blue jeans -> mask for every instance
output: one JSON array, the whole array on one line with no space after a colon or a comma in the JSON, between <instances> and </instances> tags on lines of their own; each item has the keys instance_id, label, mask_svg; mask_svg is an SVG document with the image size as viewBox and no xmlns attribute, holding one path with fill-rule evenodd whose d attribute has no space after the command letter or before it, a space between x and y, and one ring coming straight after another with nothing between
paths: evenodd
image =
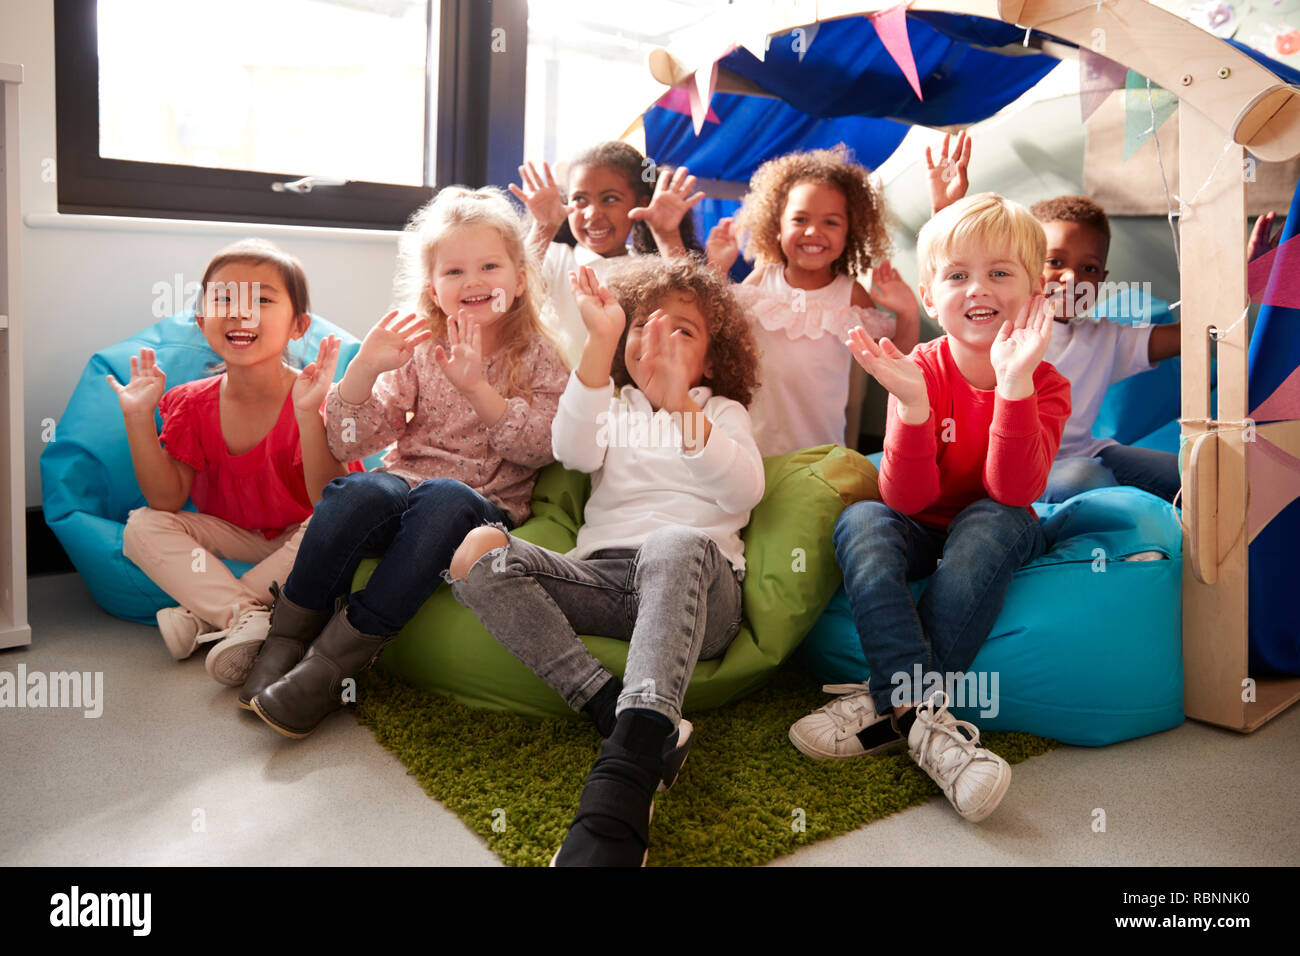
<instances>
[{"instance_id":1,"label":"blue jeans","mask_svg":"<svg viewBox=\"0 0 1300 956\"><path fill-rule=\"evenodd\" d=\"M1177 454L1119 444L1113 444L1101 449L1096 457L1088 458L1080 457L1059 459L1053 463L1046 489L1039 500L1048 503L1062 502L1075 495L1098 488L1122 485L1135 487L1172 502L1181 484Z\"/></svg>"},{"instance_id":2,"label":"blue jeans","mask_svg":"<svg viewBox=\"0 0 1300 956\"><path fill-rule=\"evenodd\" d=\"M855 623L870 672L869 688L879 714L891 712L895 675L906 675L910 685L917 663L923 673L965 673L992 629L1015 571L1046 551L1046 540L1038 519L1025 508L1006 506L986 498L974 502L958 514L947 529L924 526L878 501L859 501L845 510L837 521L833 539ZM914 602L907 583L930 576L920 602ZM913 688L906 701L916 702L921 688Z\"/></svg>"},{"instance_id":3,"label":"blue jeans","mask_svg":"<svg viewBox=\"0 0 1300 956\"><path fill-rule=\"evenodd\" d=\"M455 598L476 614L488 632L578 711L613 677L578 638L578 633L631 641L616 713L631 707L658 712L677 725L687 685L698 660L720 657L740 630L742 614L741 577L711 538L694 528L669 525L651 532L639 548L602 549L579 561L511 536L506 547L486 552L461 579L450 581Z\"/></svg>"},{"instance_id":4,"label":"blue jeans","mask_svg":"<svg viewBox=\"0 0 1300 956\"><path fill-rule=\"evenodd\" d=\"M285 598L306 609L323 610L349 591L357 566L364 557L380 557L380 562L364 589L349 596L348 621L363 634L389 636L397 633L435 591L457 547L470 530L487 522L510 523L506 512L462 482L446 478L430 479L413 488L403 479L382 471L337 477L326 486L301 543L293 569L283 587Z\"/></svg>"}]
</instances>

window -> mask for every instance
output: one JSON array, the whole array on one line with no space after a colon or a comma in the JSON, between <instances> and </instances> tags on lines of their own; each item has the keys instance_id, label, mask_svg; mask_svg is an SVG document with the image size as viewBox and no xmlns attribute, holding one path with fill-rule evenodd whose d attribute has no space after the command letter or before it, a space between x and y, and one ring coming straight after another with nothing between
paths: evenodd
<instances>
[{"instance_id":1,"label":"window","mask_svg":"<svg viewBox=\"0 0 1300 956\"><path fill-rule=\"evenodd\" d=\"M521 75L526 41L523 0L235 0L176 3L166 0L58 0L55 5L59 211L70 212L395 229L442 184L491 182L493 147L522 142L522 107L486 122L486 104L501 100L512 75Z\"/></svg>"}]
</instances>

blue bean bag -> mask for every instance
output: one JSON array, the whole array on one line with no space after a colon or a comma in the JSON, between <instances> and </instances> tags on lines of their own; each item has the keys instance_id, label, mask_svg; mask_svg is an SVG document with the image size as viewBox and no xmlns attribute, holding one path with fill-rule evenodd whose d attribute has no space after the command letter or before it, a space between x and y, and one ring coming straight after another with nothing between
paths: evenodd
<instances>
[{"instance_id":1,"label":"blue bean bag","mask_svg":"<svg viewBox=\"0 0 1300 956\"><path fill-rule=\"evenodd\" d=\"M219 358L208 346L190 310L169 317L135 335L92 356L40 460L44 517L101 607L118 617L153 625L157 610L176 604L122 553L123 530L129 510L146 505L134 476L120 405L105 376L112 373L122 383L129 379L129 360L143 348L153 348L170 387L208 375ZM361 345L354 337L315 315L304 339L290 344L291 355L306 364L315 358L321 339L333 333L343 341L335 377L339 379ZM226 561L236 575L244 573L251 565Z\"/></svg>"},{"instance_id":2,"label":"blue bean bag","mask_svg":"<svg viewBox=\"0 0 1300 956\"><path fill-rule=\"evenodd\" d=\"M1169 729L1184 721L1181 648L1181 528L1169 504L1134 487L1115 487L1091 491L1054 505L1036 505L1048 541L1048 552L1016 573L998 619L970 669L979 683L967 687L997 691L994 707L981 697L953 710L955 715L985 729L1025 731L1077 745L1100 746ZM865 683L869 674L846 594L841 587L799 650L799 656L824 683ZM1165 559L1127 562L1124 557L1144 551L1158 551ZM924 580L912 584L914 599L924 591Z\"/></svg>"}]
</instances>

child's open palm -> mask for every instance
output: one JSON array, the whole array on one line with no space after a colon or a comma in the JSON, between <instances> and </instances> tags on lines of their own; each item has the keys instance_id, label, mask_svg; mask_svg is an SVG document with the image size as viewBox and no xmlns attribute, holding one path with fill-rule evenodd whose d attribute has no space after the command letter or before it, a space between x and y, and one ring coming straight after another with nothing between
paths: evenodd
<instances>
[{"instance_id":1,"label":"child's open palm","mask_svg":"<svg viewBox=\"0 0 1300 956\"><path fill-rule=\"evenodd\" d=\"M1032 387L1033 374L1045 355L1052 333L1054 304L1042 294L1035 294L1025 303L1015 321L1004 322L990 349L990 359L999 385L1013 382Z\"/></svg>"},{"instance_id":2,"label":"child's open palm","mask_svg":"<svg viewBox=\"0 0 1300 956\"><path fill-rule=\"evenodd\" d=\"M969 187L967 170L971 151L971 140L963 129L958 135L951 158L949 154L950 134L945 134L938 164L933 161L929 146L926 147L925 153L931 198L932 212L935 213L964 197Z\"/></svg>"},{"instance_id":3,"label":"child's open palm","mask_svg":"<svg viewBox=\"0 0 1300 956\"><path fill-rule=\"evenodd\" d=\"M734 232L732 217L724 217L710 231L705 245L706 258L709 265L719 271L725 273L729 271L739 255L739 244Z\"/></svg>"},{"instance_id":4,"label":"child's open palm","mask_svg":"<svg viewBox=\"0 0 1300 956\"><path fill-rule=\"evenodd\" d=\"M665 235L676 235L683 219L692 207L706 197L703 191L692 192L696 184L696 177L689 174L686 166L678 166L670 176L658 175L656 186L649 205L628 210L628 219L644 221L655 232Z\"/></svg>"},{"instance_id":5,"label":"child's open palm","mask_svg":"<svg viewBox=\"0 0 1300 956\"><path fill-rule=\"evenodd\" d=\"M413 357L416 346L432 337L432 333L414 312L398 320L399 311L394 310L389 313L368 332L354 361L362 362L362 367L370 370L376 375L402 367Z\"/></svg>"},{"instance_id":6,"label":"child's open palm","mask_svg":"<svg viewBox=\"0 0 1300 956\"><path fill-rule=\"evenodd\" d=\"M578 271L569 273L570 284L584 325L592 339L616 342L622 334L626 323L625 313L612 293L602 286L591 268L584 266Z\"/></svg>"},{"instance_id":7,"label":"child's open palm","mask_svg":"<svg viewBox=\"0 0 1300 956\"><path fill-rule=\"evenodd\" d=\"M846 344L859 364L898 400L899 404L914 409L928 408L928 392L923 372L918 364L899 350L889 338L882 338L878 343L859 325L850 331Z\"/></svg>"},{"instance_id":8,"label":"child's open palm","mask_svg":"<svg viewBox=\"0 0 1300 956\"><path fill-rule=\"evenodd\" d=\"M690 384L687 380L680 352L680 338L671 329L671 320L663 310L654 310L640 332L642 351L638 361L643 378L642 391L655 409L667 406L678 411L688 396Z\"/></svg>"},{"instance_id":9,"label":"child's open palm","mask_svg":"<svg viewBox=\"0 0 1300 956\"><path fill-rule=\"evenodd\" d=\"M565 203L548 163L543 163L544 176L538 172L533 163L529 162L518 168L524 188L511 183L508 188L526 207L536 222L557 228L569 215L571 207Z\"/></svg>"},{"instance_id":10,"label":"child's open palm","mask_svg":"<svg viewBox=\"0 0 1300 956\"><path fill-rule=\"evenodd\" d=\"M152 415L166 389L166 375L157 363L154 349L142 348L138 357L133 356L130 360L130 379L124 387L112 374L106 379L117 395L124 417Z\"/></svg>"},{"instance_id":11,"label":"child's open palm","mask_svg":"<svg viewBox=\"0 0 1300 956\"><path fill-rule=\"evenodd\" d=\"M481 327L463 308L457 316L448 316L447 327L450 355L441 345L435 346L434 357L442 371L457 389L463 392L472 391L483 380L482 369L482 344Z\"/></svg>"},{"instance_id":12,"label":"child's open palm","mask_svg":"<svg viewBox=\"0 0 1300 956\"><path fill-rule=\"evenodd\" d=\"M871 293L873 301L879 306L897 314L908 314L917 310L916 299L910 287L888 260L884 260L873 272Z\"/></svg>"},{"instance_id":13,"label":"child's open palm","mask_svg":"<svg viewBox=\"0 0 1300 956\"><path fill-rule=\"evenodd\" d=\"M341 342L336 336L330 335L321 341L316 359L299 374L292 388L292 400L296 410L305 412L319 410L333 380Z\"/></svg>"}]
</instances>

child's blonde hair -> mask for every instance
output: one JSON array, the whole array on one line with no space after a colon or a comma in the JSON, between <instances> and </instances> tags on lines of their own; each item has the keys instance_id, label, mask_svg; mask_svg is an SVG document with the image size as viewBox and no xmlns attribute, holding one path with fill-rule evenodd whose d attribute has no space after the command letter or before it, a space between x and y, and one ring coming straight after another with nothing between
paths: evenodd
<instances>
[{"instance_id":1,"label":"child's blonde hair","mask_svg":"<svg viewBox=\"0 0 1300 956\"><path fill-rule=\"evenodd\" d=\"M845 197L848 221L846 247L831 267L832 274L860 275L892 253L892 244L888 235L884 200L866 168L856 163L849 148L842 143L832 148L792 153L766 162L757 169L750 181L748 194L734 221L736 235L748 258L762 264L785 262L780 245L781 218L791 189L797 185L808 182L828 185L839 190Z\"/></svg>"},{"instance_id":2,"label":"child's blonde hair","mask_svg":"<svg viewBox=\"0 0 1300 956\"><path fill-rule=\"evenodd\" d=\"M713 373L702 381L716 394L748 406L758 385L758 354L746 316L731 290L730 283L698 259L690 256L665 257L632 255L611 266L604 284L619 302L627 321L612 362L611 376L616 387L633 384L625 360L628 331L636 319L647 316L670 294L682 294L692 299L706 321L709 340L707 355Z\"/></svg>"},{"instance_id":3,"label":"child's blonde hair","mask_svg":"<svg viewBox=\"0 0 1300 956\"><path fill-rule=\"evenodd\" d=\"M1009 246L1013 256L1024 265L1031 279L1041 274L1046 255L1046 238L1042 226L1024 206L995 193L985 192L965 198L943 209L925 224L918 235L917 246L919 276L922 286L930 283L943 262L951 261L956 248L977 244L987 247Z\"/></svg>"},{"instance_id":4,"label":"child's blonde hair","mask_svg":"<svg viewBox=\"0 0 1300 956\"><path fill-rule=\"evenodd\" d=\"M447 315L435 302L429 287L438 246L457 230L469 226L489 226L499 234L514 268L524 270L525 286L501 321L502 342L506 343L506 397L520 396L532 400L528 379L534 369L524 366L523 358L535 338L542 337L555 346L555 339L538 318L542 284L535 264L527 251L525 223L503 191L493 186L474 190L459 186L448 186L412 215L400 240L397 270L394 284L395 308L414 312L426 322L436 340L447 346Z\"/></svg>"}]
</instances>

